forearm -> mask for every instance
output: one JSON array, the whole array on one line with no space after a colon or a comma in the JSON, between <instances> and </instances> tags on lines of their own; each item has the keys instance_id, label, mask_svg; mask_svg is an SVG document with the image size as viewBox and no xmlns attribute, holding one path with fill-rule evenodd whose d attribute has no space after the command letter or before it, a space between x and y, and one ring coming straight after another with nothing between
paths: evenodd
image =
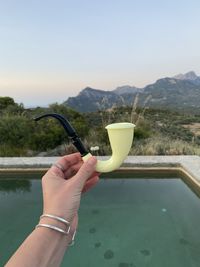
<instances>
[{"instance_id":1,"label":"forearm","mask_svg":"<svg viewBox=\"0 0 200 267\"><path fill-rule=\"evenodd\" d=\"M7 263L4 267L59 267L61 263L68 245L74 237L78 223L78 214L77 214L80 203L80 199L82 191L86 191L96 184L99 179L95 171L95 167L97 160L92 156L87 162L83 163L80 154L73 154L61 158L57 163L52 166L42 179L44 207L44 214L52 216L45 216L41 217L40 223L52 225L62 229L67 232L68 223L66 221L69 221L71 225L71 229L69 235L64 235L64 234L48 228L42 227L37 227L27 238ZM65 221L59 220L54 216L61 216ZM67 214L67 218L64 216Z\"/></svg>"},{"instance_id":2,"label":"forearm","mask_svg":"<svg viewBox=\"0 0 200 267\"><path fill-rule=\"evenodd\" d=\"M30 234L15 253L4 267L36 267L34 266L41 267L59 267L61 263L66 250L67 246L71 239L71 237L50 229L42 227L38 227ZM52 224L51 219L41 220L40 224L41 223L46 223L50 224L55 225L61 228L59 224Z\"/></svg>"}]
</instances>

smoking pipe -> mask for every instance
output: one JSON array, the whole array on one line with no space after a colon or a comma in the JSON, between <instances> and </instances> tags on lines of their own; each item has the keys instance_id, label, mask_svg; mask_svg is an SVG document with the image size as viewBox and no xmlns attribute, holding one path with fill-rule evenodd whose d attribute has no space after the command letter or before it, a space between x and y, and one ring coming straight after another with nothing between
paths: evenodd
<instances>
[{"instance_id":1,"label":"smoking pipe","mask_svg":"<svg viewBox=\"0 0 200 267\"><path fill-rule=\"evenodd\" d=\"M116 123L110 124L105 127L107 129L110 143L112 151L112 156L107 160L102 161L100 160L97 161L96 170L98 172L109 172L119 168L128 154L132 145L134 130L135 125L131 123L123 122L121 123ZM93 155L87 150L79 137L76 132L67 119L65 119L62 115L55 113L48 113L35 118L34 120L37 121L43 118L48 117L53 117L59 121L64 128L67 133L73 144L77 149L80 153L83 161L87 161L87 159Z\"/></svg>"}]
</instances>

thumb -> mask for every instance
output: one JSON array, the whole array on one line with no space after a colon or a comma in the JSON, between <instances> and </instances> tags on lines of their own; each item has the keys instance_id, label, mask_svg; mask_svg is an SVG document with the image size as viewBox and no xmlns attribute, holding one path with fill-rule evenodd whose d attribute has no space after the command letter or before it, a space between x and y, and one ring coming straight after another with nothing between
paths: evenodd
<instances>
[{"instance_id":1,"label":"thumb","mask_svg":"<svg viewBox=\"0 0 200 267\"><path fill-rule=\"evenodd\" d=\"M97 161L97 160L94 156L90 157L86 162L85 161L79 170L74 177L74 179L79 185L81 189L82 189L87 179L89 179L94 172L95 172L95 168Z\"/></svg>"}]
</instances>

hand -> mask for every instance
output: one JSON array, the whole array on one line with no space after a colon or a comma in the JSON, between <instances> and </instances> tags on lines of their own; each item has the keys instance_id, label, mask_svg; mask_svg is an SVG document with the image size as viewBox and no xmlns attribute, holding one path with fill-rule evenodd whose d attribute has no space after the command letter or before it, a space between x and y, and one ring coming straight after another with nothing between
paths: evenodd
<instances>
[{"instance_id":1,"label":"hand","mask_svg":"<svg viewBox=\"0 0 200 267\"><path fill-rule=\"evenodd\" d=\"M95 166L97 161L95 157L91 157L87 162L83 163L82 159L79 153L69 155L65 156L59 159L57 163L65 170L63 171L54 165L53 165L43 177L42 179L43 197L43 213L55 215L62 217L69 221L71 225L71 229L76 229L78 222L78 218L77 213L80 205L81 193L88 190L97 183L99 179L98 174L95 170Z\"/></svg>"}]
</instances>

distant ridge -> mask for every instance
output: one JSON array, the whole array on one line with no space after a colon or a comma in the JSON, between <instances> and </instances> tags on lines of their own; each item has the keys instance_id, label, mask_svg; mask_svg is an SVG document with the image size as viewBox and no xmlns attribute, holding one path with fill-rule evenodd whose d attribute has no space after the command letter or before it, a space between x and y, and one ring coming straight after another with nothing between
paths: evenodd
<instances>
[{"instance_id":1,"label":"distant ridge","mask_svg":"<svg viewBox=\"0 0 200 267\"><path fill-rule=\"evenodd\" d=\"M115 90L111 91L119 95L127 94L128 92L128 94L133 93L133 94L137 92L139 92L139 90L142 90L138 88L133 86L125 85L126 86L117 87Z\"/></svg>"},{"instance_id":2,"label":"distant ridge","mask_svg":"<svg viewBox=\"0 0 200 267\"><path fill-rule=\"evenodd\" d=\"M108 91L87 87L80 92L77 97L71 97L66 100L64 104L80 112L89 112L111 108L114 106L132 105L134 97L138 94L139 98L138 106L143 106L145 102L148 97L151 98L147 104L147 105L151 107L162 108L183 109L188 108L200 108L200 77L196 75L194 71L191 71L184 74L179 74L173 77L167 77L159 79L154 83L146 86L143 88L139 88L132 86L127 85L119 87L112 91Z\"/></svg>"},{"instance_id":3,"label":"distant ridge","mask_svg":"<svg viewBox=\"0 0 200 267\"><path fill-rule=\"evenodd\" d=\"M90 112L109 108L114 104L120 105L120 103L122 103L121 97L117 94L116 94L111 91L105 91L88 87L87 87L81 91L78 96L74 97L70 97L64 104L78 111L83 112Z\"/></svg>"},{"instance_id":4,"label":"distant ridge","mask_svg":"<svg viewBox=\"0 0 200 267\"><path fill-rule=\"evenodd\" d=\"M179 74L173 77L176 79L183 80L188 80L194 83L195 84L200 85L200 77L196 75L197 74L193 71L189 71L191 72L187 72L186 74Z\"/></svg>"}]
</instances>

